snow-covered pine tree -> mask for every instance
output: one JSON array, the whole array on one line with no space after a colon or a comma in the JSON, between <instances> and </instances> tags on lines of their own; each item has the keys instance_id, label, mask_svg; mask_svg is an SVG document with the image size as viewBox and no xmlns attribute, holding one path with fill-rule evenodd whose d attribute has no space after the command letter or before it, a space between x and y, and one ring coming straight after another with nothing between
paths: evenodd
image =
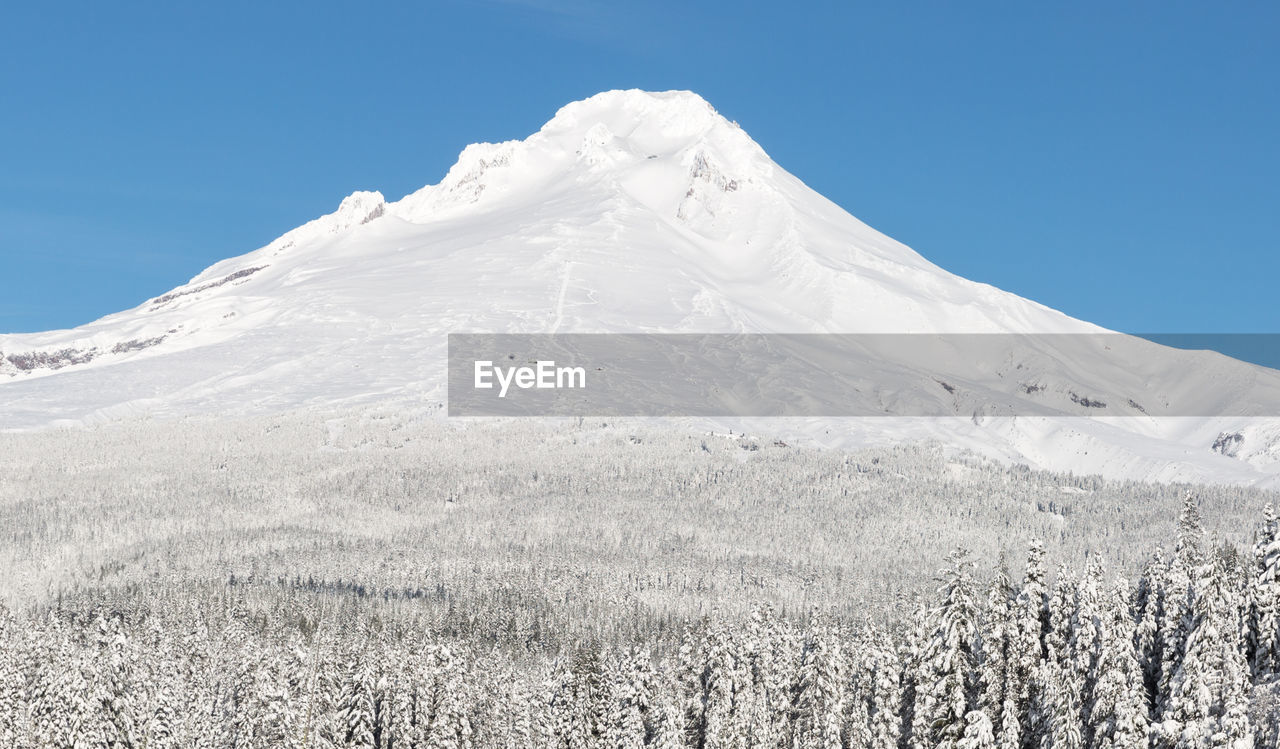
<instances>
[{"instance_id":1,"label":"snow-covered pine tree","mask_svg":"<svg viewBox=\"0 0 1280 749\"><path fill-rule=\"evenodd\" d=\"M742 714L740 718L753 746L777 746L781 741L791 705L791 684L788 677L791 667L789 661L793 656L791 639L770 607L757 607L752 613L740 638L741 664L743 671L743 690L740 696Z\"/></svg>"},{"instance_id":2,"label":"snow-covered pine tree","mask_svg":"<svg viewBox=\"0 0 1280 749\"><path fill-rule=\"evenodd\" d=\"M1179 670L1186 651L1186 642L1192 624L1193 608L1197 591L1191 581L1203 565L1203 532L1196 498L1190 493L1186 493L1179 516L1174 557L1167 572L1162 617L1159 626L1161 664L1156 696L1156 719L1162 723L1172 717L1171 704L1174 698L1174 679Z\"/></svg>"},{"instance_id":3,"label":"snow-covered pine tree","mask_svg":"<svg viewBox=\"0 0 1280 749\"><path fill-rule=\"evenodd\" d=\"M841 637L846 645L842 648L844 659L842 667L843 675L843 744L848 746L870 747L872 739L870 720L874 696L874 663L873 646L870 621L866 625Z\"/></svg>"},{"instance_id":4,"label":"snow-covered pine tree","mask_svg":"<svg viewBox=\"0 0 1280 749\"><path fill-rule=\"evenodd\" d=\"M1164 718L1166 723L1174 722L1180 731L1179 746L1226 746L1239 749L1252 745L1252 732L1247 720L1240 720L1246 714L1249 689L1248 669L1233 612L1226 562L1219 556L1203 562L1198 569L1194 587L1196 593L1183 656L1171 681L1170 700ZM1172 726L1164 726L1164 735L1170 735Z\"/></svg>"},{"instance_id":5,"label":"snow-covered pine tree","mask_svg":"<svg viewBox=\"0 0 1280 749\"><path fill-rule=\"evenodd\" d=\"M930 711L931 698L930 693L933 684L931 664L927 658L932 631L930 611L922 600L917 600L899 652L903 671L902 730L901 742L909 749L928 749L931 740Z\"/></svg>"},{"instance_id":6,"label":"snow-covered pine tree","mask_svg":"<svg viewBox=\"0 0 1280 749\"><path fill-rule=\"evenodd\" d=\"M301 667L298 689L297 724L294 732L298 746L310 749L333 749L336 745L336 717L341 675L331 659L329 629L321 624L313 634L311 641L298 656Z\"/></svg>"},{"instance_id":7,"label":"snow-covered pine tree","mask_svg":"<svg viewBox=\"0 0 1280 749\"><path fill-rule=\"evenodd\" d=\"M167 749L178 746L181 739L177 736L179 717L179 701L178 694L182 687L177 677L180 657L173 646L170 630L153 619L149 623L146 647L149 654L140 664L146 673L140 680L147 684L150 698L145 714L145 719L140 728L142 745L150 749Z\"/></svg>"},{"instance_id":8,"label":"snow-covered pine tree","mask_svg":"<svg viewBox=\"0 0 1280 749\"><path fill-rule=\"evenodd\" d=\"M138 706L139 698L143 696L143 686L135 683L134 672L137 658L135 650L127 635L121 615L116 615L106 618L99 615L95 620L96 640L96 700L106 741L110 746L138 747L141 741L140 724L144 724Z\"/></svg>"},{"instance_id":9,"label":"snow-covered pine tree","mask_svg":"<svg viewBox=\"0 0 1280 749\"><path fill-rule=\"evenodd\" d=\"M26 711L21 695L22 681L19 666L22 660L17 622L4 605L0 602L0 746L18 746L20 732L25 733L20 715Z\"/></svg>"},{"instance_id":10,"label":"snow-covered pine tree","mask_svg":"<svg viewBox=\"0 0 1280 749\"><path fill-rule=\"evenodd\" d=\"M1066 677L1071 677L1070 660L1071 656L1070 645L1074 638L1073 630L1076 623L1075 615L1079 582L1075 573L1066 563L1059 566L1056 580L1049 598L1049 618L1050 626L1046 639L1046 657L1056 661L1058 665L1067 670Z\"/></svg>"},{"instance_id":11,"label":"snow-covered pine tree","mask_svg":"<svg viewBox=\"0 0 1280 749\"><path fill-rule=\"evenodd\" d=\"M1039 749L1084 749L1085 745L1080 716L1080 703L1073 682L1062 665L1055 659L1050 658L1042 663L1035 678L1037 683L1033 691L1038 702L1036 706L1038 743Z\"/></svg>"},{"instance_id":12,"label":"snow-covered pine tree","mask_svg":"<svg viewBox=\"0 0 1280 749\"><path fill-rule=\"evenodd\" d=\"M386 699L388 712L387 723L387 742L395 746L413 746L422 741L422 734L418 721L418 710L419 686L414 674L416 663L415 653L397 653L387 659L389 671L388 678L390 683ZM512 714L518 709L517 705L512 705Z\"/></svg>"},{"instance_id":13,"label":"snow-covered pine tree","mask_svg":"<svg viewBox=\"0 0 1280 749\"><path fill-rule=\"evenodd\" d=\"M1234 749L1253 749L1256 745L1256 735L1250 719L1250 684L1247 663L1242 656L1237 658L1229 654L1224 665L1224 682L1228 685L1227 692L1224 696L1224 713L1219 721L1221 730L1215 737L1219 744Z\"/></svg>"},{"instance_id":14,"label":"snow-covered pine tree","mask_svg":"<svg viewBox=\"0 0 1280 749\"><path fill-rule=\"evenodd\" d=\"M562 737L568 734L568 729L565 724L568 719L568 711L563 696L566 691L565 683L567 676L557 663L545 674L539 686L538 699L539 706L535 714L535 732L538 739L544 746L563 746Z\"/></svg>"},{"instance_id":15,"label":"snow-covered pine tree","mask_svg":"<svg viewBox=\"0 0 1280 749\"><path fill-rule=\"evenodd\" d=\"M672 677L676 670L675 665L668 661L661 663L656 672L656 680L653 691L652 725L653 731L649 745L652 749L681 749L686 746L685 739L685 715L684 703L679 686Z\"/></svg>"},{"instance_id":16,"label":"snow-covered pine tree","mask_svg":"<svg viewBox=\"0 0 1280 749\"><path fill-rule=\"evenodd\" d=\"M968 714L977 708L976 642L978 635L978 607L972 573L973 564L966 550L958 549L949 556L949 567L943 571L939 591L941 603L930 612L931 633L924 660L927 676L925 699L917 702L917 710L923 709L925 726L929 736L928 745L945 749L955 747L964 734Z\"/></svg>"},{"instance_id":17,"label":"snow-covered pine tree","mask_svg":"<svg viewBox=\"0 0 1280 749\"><path fill-rule=\"evenodd\" d=\"M1183 563L1188 570L1198 570L1204 560L1203 538L1204 534L1198 499L1193 493L1187 492L1184 496L1178 520L1178 528L1175 541L1175 554Z\"/></svg>"},{"instance_id":18,"label":"snow-covered pine tree","mask_svg":"<svg viewBox=\"0 0 1280 749\"><path fill-rule=\"evenodd\" d=\"M1012 612L1011 652L1007 698L1012 701L1012 710L1002 707L1001 746L1008 747L1020 745L1026 747L1036 745L1035 731L1032 722L1031 696L1032 678L1047 654L1047 638L1050 631L1049 602L1043 542L1037 538L1030 542L1024 580L1017 593ZM1011 727L1006 725L1011 714L1016 716L1019 722L1017 744L1013 743Z\"/></svg>"},{"instance_id":19,"label":"snow-covered pine tree","mask_svg":"<svg viewBox=\"0 0 1280 749\"><path fill-rule=\"evenodd\" d=\"M979 710L973 710L966 717L966 724L963 736L956 745L958 749L995 749L996 743L992 724L986 712Z\"/></svg>"},{"instance_id":20,"label":"snow-covered pine tree","mask_svg":"<svg viewBox=\"0 0 1280 749\"><path fill-rule=\"evenodd\" d=\"M509 746L537 746L535 735L536 712L535 697L528 680L524 674L513 671L505 681L509 684L508 702L505 706L505 711L509 716Z\"/></svg>"},{"instance_id":21,"label":"snow-covered pine tree","mask_svg":"<svg viewBox=\"0 0 1280 749\"><path fill-rule=\"evenodd\" d=\"M343 733L341 738L342 746L354 749L378 749L374 736L377 720L374 703L374 697L376 674L373 669L371 654L366 650L349 650L345 656L340 701L338 707L339 720Z\"/></svg>"},{"instance_id":22,"label":"snow-covered pine tree","mask_svg":"<svg viewBox=\"0 0 1280 749\"><path fill-rule=\"evenodd\" d=\"M723 622L715 621L707 632L705 676L703 687L704 722L702 728L703 740L707 746L731 745L731 737L736 735L734 722L735 714L735 696L740 678L735 644L730 632Z\"/></svg>"},{"instance_id":23,"label":"snow-covered pine tree","mask_svg":"<svg viewBox=\"0 0 1280 749\"><path fill-rule=\"evenodd\" d=\"M471 692L465 652L446 645L428 646L424 654L424 666L434 694L434 709L427 724L424 745L427 749L469 749L473 730L470 713L475 695ZM579 652L571 667L570 674L571 689L574 697L571 703L573 721L581 732L582 746L588 746L598 738L600 730L600 677L599 654L593 647Z\"/></svg>"},{"instance_id":24,"label":"snow-covered pine tree","mask_svg":"<svg viewBox=\"0 0 1280 749\"><path fill-rule=\"evenodd\" d=\"M805 638L795 625L767 611L764 625L766 654L763 660L767 667L763 675L763 702L760 707L764 712L763 718L768 721L767 728L759 734L762 746L775 745L786 740L793 730L792 719L794 687L799 680L799 669L805 642Z\"/></svg>"},{"instance_id":25,"label":"snow-covered pine tree","mask_svg":"<svg viewBox=\"0 0 1280 749\"><path fill-rule=\"evenodd\" d=\"M295 632L291 642L276 644L263 649L256 667L252 672L254 677L242 708L250 715L249 723L253 726L251 741L246 746L258 749L287 746L297 735L298 720L294 691L297 687L301 667L298 658L299 643Z\"/></svg>"},{"instance_id":26,"label":"snow-covered pine tree","mask_svg":"<svg viewBox=\"0 0 1280 749\"><path fill-rule=\"evenodd\" d=\"M30 698L30 737L36 746L81 748L106 745L108 738L103 729L97 702L96 676L92 664L93 657L75 644L51 613L50 622L44 633L46 638L34 653L33 683Z\"/></svg>"},{"instance_id":27,"label":"snow-covered pine tree","mask_svg":"<svg viewBox=\"0 0 1280 749\"><path fill-rule=\"evenodd\" d=\"M842 741L843 688L842 657L838 638L832 636L825 622L816 618L811 627L803 652L795 700L796 710L796 737L802 749L841 749Z\"/></svg>"},{"instance_id":28,"label":"snow-covered pine tree","mask_svg":"<svg viewBox=\"0 0 1280 749\"><path fill-rule=\"evenodd\" d=\"M1001 749L1019 749L1022 745L1024 727L1023 729L1022 716L1017 701L1011 691L1005 697L1001 705L1000 718L1000 723L996 729L998 737L997 746Z\"/></svg>"},{"instance_id":29,"label":"snow-covered pine tree","mask_svg":"<svg viewBox=\"0 0 1280 749\"><path fill-rule=\"evenodd\" d=\"M1100 675L1099 663L1101 659L1105 636L1106 596L1104 590L1104 569L1101 558L1095 555L1090 558L1077 590L1075 604L1071 616L1071 630L1067 671L1074 687L1080 696L1082 725L1086 744L1091 746L1095 745L1088 717L1093 708L1097 681Z\"/></svg>"},{"instance_id":30,"label":"snow-covered pine tree","mask_svg":"<svg viewBox=\"0 0 1280 749\"><path fill-rule=\"evenodd\" d=\"M651 708L651 670L647 654L637 648L630 651L614 652L609 655L603 680L607 695L607 704L604 736L609 746L619 749L640 749L644 747L649 735L646 722Z\"/></svg>"},{"instance_id":31,"label":"snow-covered pine tree","mask_svg":"<svg viewBox=\"0 0 1280 749\"><path fill-rule=\"evenodd\" d=\"M1269 502L1264 508L1262 524L1258 531L1253 550L1253 572L1250 596L1249 633L1250 640L1249 644L1252 672L1255 679L1268 679L1280 672L1280 529L1273 506Z\"/></svg>"},{"instance_id":32,"label":"snow-covered pine tree","mask_svg":"<svg viewBox=\"0 0 1280 749\"><path fill-rule=\"evenodd\" d=\"M325 626L316 632L312 667L317 675L315 679L312 698L306 709L307 721L312 727L312 732L302 734L309 739L303 743L309 749L335 749L341 745L346 733L346 727L341 709L344 696L345 672L344 647L336 636L337 629Z\"/></svg>"},{"instance_id":33,"label":"snow-covered pine tree","mask_svg":"<svg viewBox=\"0 0 1280 749\"><path fill-rule=\"evenodd\" d=\"M706 639L696 637L691 629L686 628L683 634L677 657L677 685L683 719L683 737L686 743L695 747L704 746L706 742L708 666L705 655Z\"/></svg>"},{"instance_id":34,"label":"snow-covered pine tree","mask_svg":"<svg viewBox=\"0 0 1280 749\"><path fill-rule=\"evenodd\" d=\"M568 663L562 665L553 700L555 732L558 746L568 749L593 749L598 746L603 735L603 707L606 696L603 692L600 658L601 654L595 645L588 643L575 652Z\"/></svg>"},{"instance_id":35,"label":"snow-covered pine tree","mask_svg":"<svg viewBox=\"0 0 1280 749\"><path fill-rule=\"evenodd\" d=\"M868 633L871 680L871 691L868 707L868 722L870 730L870 747L897 747L901 731L901 704L903 700L901 681L902 669L898 654L889 638L871 628Z\"/></svg>"},{"instance_id":36,"label":"snow-covered pine tree","mask_svg":"<svg viewBox=\"0 0 1280 749\"><path fill-rule=\"evenodd\" d=\"M1164 599L1168 571L1161 553L1158 548L1144 567L1134 594L1134 617L1136 622L1135 643L1136 655L1143 672L1144 688L1147 699L1147 715L1150 720L1156 717L1157 698L1161 682L1162 654L1163 643L1160 626L1164 616Z\"/></svg>"},{"instance_id":37,"label":"snow-covered pine tree","mask_svg":"<svg viewBox=\"0 0 1280 749\"><path fill-rule=\"evenodd\" d=\"M1088 718L1084 731L1090 746L1112 749L1141 749L1147 745L1148 707L1143 674L1135 653L1133 615L1129 608L1129 591L1126 583L1118 582L1100 612L1101 645L1096 667L1092 702L1087 707Z\"/></svg>"},{"instance_id":38,"label":"snow-covered pine tree","mask_svg":"<svg viewBox=\"0 0 1280 749\"><path fill-rule=\"evenodd\" d=\"M977 701L977 708L987 714L994 731L999 727L1007 691L1012 686L1011 661L1016 659L1015 642L1016 638L1013 608L1013 592L1011 584L1002 563L987 591L985 614L979 635Z\"/></svg>"}]
</instances>

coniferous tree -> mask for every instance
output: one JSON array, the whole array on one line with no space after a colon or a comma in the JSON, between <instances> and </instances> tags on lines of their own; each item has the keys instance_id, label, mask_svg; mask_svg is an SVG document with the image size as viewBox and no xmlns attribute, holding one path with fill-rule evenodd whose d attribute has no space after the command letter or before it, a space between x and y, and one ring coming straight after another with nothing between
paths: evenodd
<instances>
[{"instance_id":1,"label":"coniferous tree","mask_svg":"<svg viewBox=\"0 0 1280 749\"><path fill-rule=\"evenodd\" d=\"M135 685L133 675L135 654L119 615L108 618L98 616L95 621L96 639L96 667L95 702L105 743L130 749L140 746L139 713L137 699L141 694L141 685Z\"/></svg>"},{"instance_id":2,"label":"coniferous tree","mask_svg":"<svg viewBox=\"0 0 1280 749\"><path fill-rule=\"evenodd\" d=\"M898 654L891 643L887 643L873 628L868 636L871 652L871 680L868 711L868 718L870 729L870 745L874 747L897 747L901 736L901 707L903 700L901 683L902 667Z\"/></svg>"},{"instance_id":3,"label":"coniferous tree","mask_svg":"<svg viewBox=\"0 0 1280 749\"><path fill-rule=\"evenodd\" d=\"M1111 749L1139 749L1146 746L1148 721L1144 677L1134 649L1135 629L1132 615L1129 609L1129 593L1127 584L1120 583L1115 586L1101 613L1101 645L1095 669L1095 685L1091 702L1087 707L1087 720L1085 731L1090 746Z\"/></svg>"},{"instance_id":4,"label":"coniferous tree","mask_svg":"<svg viewBox=\"0 0 1280 749\"><path fill-rule=\"evenodd\" d=\"M803 645L790 624L780 619L770 606L753 610L746 633L745 659L746 681L751 684L755 699L752 706L753 743L759 746L777 746L787 732L793 694L793 684Z\"/></svg>"},{"instance_id":5,"label":"coniferous tree","mask_svg":"<svg viewBox=\"0 0 1280 749\"><path fill-rule=\"evenodd\" d=\"M1099 664L1104 646L1106 606L1103 577L1104 569L1100 559L1094 555L1087 564L1086 572L1079 585L1071 615L1071 630L1067 673L1080 699L1083 734L1086 745L1091 746L1095 745L1092 729L1092 722L1089 718L1096 696L1096 688L1099 675ZM1125 644L1132 648L1132 637Z\"/></svg>"},{"instance_id":6,"label":"coniferous tree","mask_svg":"<svg viewBox=\"0 0 1280 749\"><path fill-rule=\"evenodd\" d=\"M1186 643L1192 625L1193 609L1196 593L1192 580L1202 566L1202 553L1203 532L1196 498L1189 493L1184 496L1175 543L1175 553L1167 574L1160 628L1160 680L1157 687L1156 714L1161 722L1175 717L1172 704L1175 698L1174 680L1179 671L1186 652Z\"/></svg>"},{"instance_id":7,"label":"coniferous tree","mask_svg":"<svg viewBox=\"0 0 1280 749\"><path fill-rule=\"evenodd\" d=\"M166 749L179 746L178 727L180 711L178 693L181 688L174 677L178 667L178 659L168 630L154 621L150 623L146 645L151 653L150 658L144 658L139 665L146 673L139 680L146 684L151 698L140 727L140 742L146 749Z\"/></svg>"},{"instance_id":8,"label":"coniferous tree","mask_svg":"<svg viewBox=\"0 0 1280 749\"><path fill-rule=\"evenodd\" d=\"M1167 582L1167 571L1160 550L1156 549L1152 557L1144 567L1135 592L1134 609L1136 623L1135 642L1136 654L1143 671L1144 691L1147 697L1147 713L1150 720L1157 716L1157 699L1162 681L1161 674L1163 663L1163 640L1161 636L1161 623L1164 619L1164 599Z\"/></svg>"},{"instance_id":9,"label":"coniferous tree","mask_svg":"<svg viewBox=\"0 0 1280 749\"><path fill-rule=\"evenodd\" d=\"M341 746L356 749L378 749L374 739L377 722L374 703L375 682L376 678L368 652L351 651L347 653L338 712L341 729Z\"/></svg>"},{"instance_id":10,"label":"coniferous tree","mask_svg":"<svg viewBox=\"0 0 1280 749\"><path fill-rule=\"evenodd\" d=\"M1265 506L1262 525L1258 532L1253 551L1253 575L1251 580L1249 622L1249 649L1254 679L1266 679L1280 671L1280 530L1273 506L1269 503Z\"/></svg>"},{"instance_id":11,"label":"coniferous tree","mask_svg":"<svg viewBox=\"0 0 1280 749\"><path fill-rule=\"evenodd\" d=\"M659 682L655 690L655 701L653 721L653 733L649 745L654 749L678 749L685 746L685 725L686 715L679 685L669 677L658 676ZM676 670L672 664L668 662L658 669L660 674L671 674Z\"/></svg>"},{"instance_id":12,"label":"coniferous tree","mask_svg":"<svg viewBox=\"0 0 1280 749\"><path fill-rule=\"evenodd\" d=\"M798 745L804 749L840 749L842 740L843 689L842 656L837 638L833 637L822 622L813 623L803 651L795 699L796 731Z\"/></svg>"},{"instance_id":13,"label":"coniferous tree","mask_svg":"<svg viewBox=\"0 0 1280 749\"><path fill-rule=\"evenodd\" d=\"M430 749L469 749L472 745L473 728L470 713L472 703L476 696L468 687L468 671L466 654L446 645L427 647L424 660L429 682L435 695L434 710L428 719L424 746ZM574 719L581 727L582 735L589 737L588 746L600 735L600 706L601 694L599 654L593 647L579 651L572 665L571 671L574 695Z\"/></svg>"},{"instance_id":14,"label":"coniferous tree","mask_svg":"<svg viewBox=\"0 0 1280 749\"><path fill-rule=\"evenodd\" d=\"M615 654L610 660L610 666L606 674L609 695L608 726L605 735L609 745L618 749L637 749L644 746L651 736L649 727L652 705L651 684L652 678L648 656L637 649L627 652Z\"/></svg>"},{"instance_id":15,"label":"coniferous tree","mask_svg":"<svg viewBox=\"0 0 1280 749\"><path fill-rule=\"evenodd\" d=\"M21 661L17 622L4 605L0 602L0 746L18 746L19 734L25 732L21 725L20 713L26 712L21 699L21 679L18 665Z\"/></svg>"},{"instance_id":16,"label":"coniferous tree","mask_svg":"<svg viewBox=\"0 0 1280 749\"><path fill-rule=\"evenodd\" d=\"M1234 617L1226 563L1220 556L1204 562L1197 571L1195 586L1196 595L1183 657L1172 680L1169 707L1165 716L1166 723L1174 722L1180 733L1178 743L1188 746L1222 746L1241 747L1252 744L1252 734L1242 716L1247 713L1248 669ZM1173 726L1164 726L1164 734L1169 735Z\"/></svg>"},{"instance_id":17,"label":"coniferous tree","mask_svg":"<svg viewBox=\"0 0 1280 749\"><path fill-rule=\"evenodd\" d=\"M1073 570L1064 563L1059 568L1049 600L1049 631L1046 637L1046 658L1053 660L1064 670L1063 678L1075 679L1076 675L1071 666L1071 644L1074 639L1074 628L1077 624L1076 611L1079 582Z\"/></svg>"},{"instance_id":18,"label":"coniferous tree","mask_svg":"<svg viewBox=\"0 0 1280 749\"><path fill-rule=\"evenodd\" d=\"M917 711L922 712L929 745L937 747L954 747L962 738L967 716L977 705L977 684L975 643L978 633L978 609L972 573L973 564L965 550L961 549L949 555L949 569L942 571L941 604L930 612L931 633L924 659L926 679L923 696L917 700Z\"/></svg>"},{"instance_id":19,"label":"coniferous tree","mask_svg":"<svg viewBox=\"0 0 1280 749\"><path fill-rule=\"evenodd\" d=\"M1204 532L1197 497L1189 491L1184 497L1178 520L1178 530L1175 540L1175 554L1189 570L1197 570L1203 562L1204 553L1203 546Z\"/></svg>"},{"instance_id":20,"label":"coniferous tree","mask_svg":"<svg viewBox=\"0 0 1280 749\"><path fill-rule=\"evenodd\" d=\"M843 638L846 644L843 649L844 660L842 665L843 677L843 745L869 746L873 740L872 735L871 715L874 709L875 685L875 660L872 628L869 622L848 637Z\"/></svg>"},{"instance_id":21,"label":"coniferous tree","mask_svg":"<svg viewBox=\"0 0 1280 749\"><path fill-rule=\"evenodd\" d=\"M996 745L992 724L985 711L979 710L973 710L966 717L966 723L963 735L956 745L958 749L993 749Z\"/></svg>"},{"instance_id":22,"label":"coniferous tree","mask_svg":"<svg viewBox=\"0 0 1280 749\"><path fill-rule=\"evenodd\" d=\"M986 713L995 731L1000 727L1007 697L1011 691L1017 691L1012 664L1017 658L1013 601L1014 593L1003 564L997 570L996 578L988 588L984 620L979 633L977 700L977 708Z\"/></svg>"},{"instance_id":23,"label":"coniferous tree","mask_svg":"<svg viewBox=\"0 0 1280 749\"><path fill-rule=\"evenodd\" d=\"M1038 685L1035 691L1039 702L1037 707L1038 723L1037 730L1040 749L1083 749L1085 745L1080 715L1080 703L1074 680L1066 673L1067 669L1055 659L1051 658L1043 662L1037 674Z\"/></svg>"},{"instance_id":24,"label":"coniferous tree","mask_svg":"<svg viewBox=\"0 0 1280 749\"><path fill-rule=\"evenodd\" d=\"M735 717L735 699L739 681L739 674L735 644L728 629L721 623L717 622L710 629L707 635L705 677L702 688L703 716L702 734L705 747L715 747L730 744L736 734Z\"/></svg>"},{"instance_id":25,"label":"coniferous tree","mask_svg":"<svg viewBox=\"0 0 1280 749\"><path fill-rule=\"evenodd\" d=\"M37 652L34 684L30 696L30 738L34 747L43 745L79 749L106 744L107 738L98 719L97 706L94 702L93 670L88 655L74 644L69 635L55 619L47 633L48 639Z\"/></svg>"},{"instance_id":26,"label":"coniferous tree","mask_svg":"<svg viewBox=\"0 0 1280 749\"><path fill-rule=\"evenodd\" d=\"M536 746L537 742L535 738L536 708L534 695L531 691L527 679L516 673L511 673L505 680L509 686L505 713L508 719L508 727L506 739L509 746Z\"/></svg>"},{"instance_id":27,"label":"coniferous tree","mask_svg":"<svg viewBox=\"0 0 1280 749\"><path fill-rule=\"evenodd\" d=\"M903 675L903 693L901 713L901 743L910 749L926 749L931 739L930 713L927 708L932 682L931 665L927 658L931 623L929 610L921 600L916 600L906 635L899 651Z\"/></svg>"},{"instance_id":28,"label":"coniferous tree","mask_svg":"<svg viewBox=\"0 0 1280 749\"><path fill-rule=\"evenodd\" d=\"M1028 747L1037 745L1036 732L1033 725L1032 692L1033 677L1041 662L1047 657L1048 635L1051 629L1043 543L1038 539L1033 539L1029 548L1024 581L1017 594L1013 612L1014 618L1012 635L1014 656L1011 660L1009 697L1013 702L1012 713L1017 715L1019 723L1017 740L1013 738L1012 725L1006 728L1002 719L1002 746L1009 747L1017 745ZM1007 709L1003 715L1011 715Z\"/></svg>"}]
</instances>

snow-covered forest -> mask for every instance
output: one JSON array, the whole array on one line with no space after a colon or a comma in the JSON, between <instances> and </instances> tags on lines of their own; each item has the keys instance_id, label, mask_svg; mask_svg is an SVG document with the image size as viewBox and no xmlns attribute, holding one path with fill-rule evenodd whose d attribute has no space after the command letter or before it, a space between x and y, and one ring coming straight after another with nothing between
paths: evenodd
<instances>
[{"instance_id":1,"label":"snow-covered forest","mask_svg":"<svg viewBox=\"0 0 1280 749\"><path fill-rule=\"evenodd\" d=\"M5 608L0 614L0 746L224 747L1018 747L1277 746L1280 720L1280 546L1272 494L1243 488L1120 483L1006 467L930 445L846 452L782 444L768 438L658 430L653 424L444 422L369 412L237 420L137 421L86 430L0 435L0 557Z\"/></svg>"}]
</instances>

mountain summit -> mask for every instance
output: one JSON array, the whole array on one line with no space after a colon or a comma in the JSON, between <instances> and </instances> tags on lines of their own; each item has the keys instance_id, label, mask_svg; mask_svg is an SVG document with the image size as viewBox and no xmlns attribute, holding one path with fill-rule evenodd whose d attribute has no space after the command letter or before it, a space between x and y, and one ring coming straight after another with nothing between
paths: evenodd
<instances>
[{"instance_id":1,"label":"mountain summit","mask_svg":"<svg viewBox=\"0 0 1280 749\"><path fill-rule=\"evenodd\" d=\"M445 342L448 332L1090 333L1102 330L1021 297L947 273L905 246L868 227L782 169L741 129L692 92L609 91L568 105L525 140L468 145L442 180L391 203L378 192L353 192L334 212L296 228L256 251L217 263L185 284L127 310L72 330L0 336L0 428L22 428L58 422L85 423L137 413L176 414L207 411L258 411L386 400L422 405L443 401ZM829 442L930 436L1046 467L1163 477L1269 480L1280 461L1277 431L1267 424L1225 425L1209 420L1174 426L1153 419L1111 424L1022 419L976 426L968 418L930 422L818 425ZM1252 368L1207 353L1195 361L1204 377L1251 377ZM1115 380L1152 402L1156 371ZM1224 429L1242 434L1233 458L1209 449Z\"/></svg>"}]
</instances>

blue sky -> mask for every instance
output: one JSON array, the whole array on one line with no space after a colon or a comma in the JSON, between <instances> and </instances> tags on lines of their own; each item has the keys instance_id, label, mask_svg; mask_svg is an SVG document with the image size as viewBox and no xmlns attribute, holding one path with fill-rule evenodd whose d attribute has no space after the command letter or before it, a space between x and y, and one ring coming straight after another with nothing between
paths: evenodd
<instances>
[{"instance_id":1,"label":"blue sky","mask_svg":"<svg viewBox=\"0 0 1280 749\"><path fill-rule=\"evenodd\" d=\"M920 2L775 4L700 2L607 3L584 0L449 1L360 6L334 3L25 3L6 8L0 42L0 333L74 326L161 294L219 259L251 250L334 207L355 189L378 189L392 199L440 179L466 143L526 137L565 103L611 88L692 89L744 127L780 164L857 216L955 273L1004 288L1111 328L1134 332L1280 332L1275 290L1280 273L1280 94L1280 4L1155 2L992 3Z\"/></svg>"}]
</instances>

